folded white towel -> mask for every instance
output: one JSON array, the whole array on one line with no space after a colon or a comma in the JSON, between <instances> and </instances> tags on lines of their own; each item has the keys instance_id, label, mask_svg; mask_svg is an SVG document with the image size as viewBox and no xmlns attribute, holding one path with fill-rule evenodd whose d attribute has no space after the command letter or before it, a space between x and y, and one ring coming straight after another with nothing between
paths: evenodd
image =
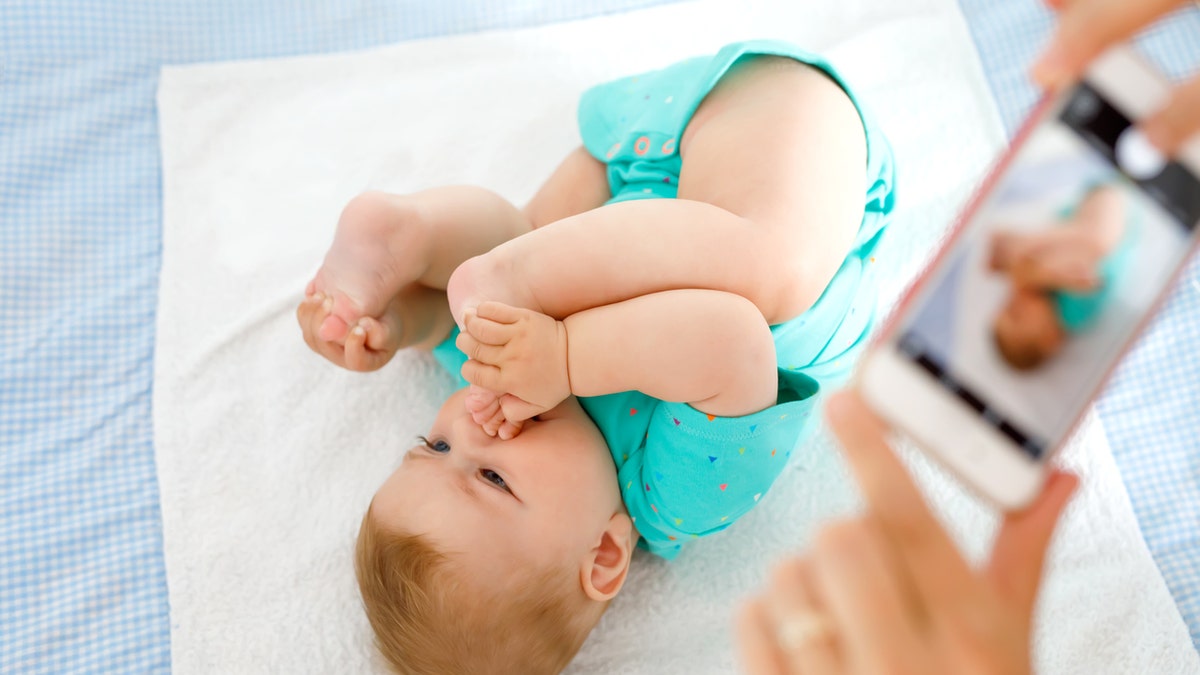
<instances>
[{"instance_id":1,"label":"folded white towel","mask_svg":"<svg viewBox=\"0 0 1200 675\"><path fill-rule=\"evenodd\" d=\"M452 385L428 358L405 352L378 374L360 375L338 370L306 350L291 314L328 243L340 208L367 187L403 192L454 181L484 184L515 200L527 199L564 154L579 144L573 115L578 94L591 83L713 51L728 40L778 36L832 56L876 112L898 151L902 208L879 263L887 272L884 304L892 302L1003 142L1003 134L955 1L764 2L689 3L547 27L427 40L356 54L164 69L159 96L164 178L164 248L157 336L154 419L171 611L173 671L177 674L267 672L322 673L378 670L352 576L351 552L358 521L371 495L415 435L423 432ZM823 520L853 509L857 495L823 432L802 450L759 508L725 534L699 543L672 564L641 555L625 589L572 667L578 673L728 673L735 669L729 621L736 601L761 583L770 561L803 545ZM1099 425L1086 426L1067 461L1085 476L1085 488L1069 512L1054 552L1039 617L1036 660L1045 673L1188 672L1198 664L1187 633L1143 544ZM985 512L919 459L913 463L950 526L976 554L984 549L994 524Z\"/></svg>"}]
</instances>

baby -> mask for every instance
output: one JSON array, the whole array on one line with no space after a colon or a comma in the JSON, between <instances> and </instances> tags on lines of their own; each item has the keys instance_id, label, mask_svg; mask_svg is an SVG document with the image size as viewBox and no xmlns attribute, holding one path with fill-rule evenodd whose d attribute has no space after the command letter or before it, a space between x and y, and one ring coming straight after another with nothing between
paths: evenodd
<instances>
[{"instance_id":1,"label":"baby","mask_svg":"<svg viewBox=\"0 0 1200 675\"><path fill-rule=\"evenodd\" d=\"M1051 229L1029 233L1000 232L993 237L990 265L994 271L1006 273L1012 278L1012 290L1009 299L994 321L993 332L998 351L1011 366L1022 371L1035 369L1062 349L1069 335L1084 331L1096 321L1106 305L1120 273L1126 265L1133 244L1131 228L1127 226L1126 194L1116 185L1102 185L1089 190L1075 210L1064 214L1064 223Z\"/></svg>"},{"instance_id":2,"label":"baby","mask_svg":"<svg viewBox=\"0 0 1200 675\"><path fill-rule=\"evenodd\" d=\"M355 564L368 618L388 664L401 673L551 673L564 669L625 581L635 545L669 559L690 541L724 529L759 502L796 446L820 390L844 378L873 321L874 287L870 258L894 206L892 153L828 62L785 43L754 41L729 45L716 54L595 87L583 95L578 114L584 146L567 157L523 210L478 187L444 187L404 196L368 192L351 201L341 216L332 246L296 313L308 345L327 359L351 370L374 370L403 347L429 348L444 366L474 382L448 398L429 431L376 493L360 529Z\"/></svg>"}]
</instances>

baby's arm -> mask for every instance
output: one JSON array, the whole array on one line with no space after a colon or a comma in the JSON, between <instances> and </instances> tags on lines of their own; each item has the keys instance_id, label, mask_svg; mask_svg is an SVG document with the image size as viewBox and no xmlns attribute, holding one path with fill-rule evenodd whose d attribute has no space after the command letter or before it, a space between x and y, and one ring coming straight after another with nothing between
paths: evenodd
<instances>
[{"instance_id":1,"label":"baby's arm","mask_svg":"<svg viewBox=\"0 0 1200 675\"><path fill-rule=\"evenodd\" d=\"M702 412L723 416L741 416L767 408L775 402L778 389L774 346L770 330L756 307L743 297L720 291L685 289L655 293L578 312L559 322L545 315L492 302L484 303L467 320L467 331L460 336L458 345L472 360L463 367L463 376L474 385L511 395L501 400L506 419L520 421L555 406L568 395L592 396L635 390L662 400L688 403Z\"/></svg>"}]
</instances>

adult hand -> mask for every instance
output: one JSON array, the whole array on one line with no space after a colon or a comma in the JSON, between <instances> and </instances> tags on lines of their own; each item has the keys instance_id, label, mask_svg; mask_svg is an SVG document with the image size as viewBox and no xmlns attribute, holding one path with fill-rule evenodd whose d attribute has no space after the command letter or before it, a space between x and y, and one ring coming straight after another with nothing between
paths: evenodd
<instances>
[{"instance_id":1,"label":"adult hand","mask_svg":"<svg viewBox=\"0 0 1200 675\"><path fill-rule=\"evenodd\" d=\"M1057 89L1078 79L1088 64L1106 48L1131 37L1142 28L1174 9L1187 4L1187 0L1046 0L1049 5L1060 12L1059 23L1049 46L1034 67L1033 78L1043 87ZM1142 130L1151 142L1165 152L1172 153L1191 135L1200 130L1200 77L1175 89L1166 107L1142 123Z\"/></svg>"},{"instance_id":2,"label":"adult hand","mask_svg":"<svg viewBox=\"0 0 1200 675\"><path fill-rule=\"evenodd\" d=\"M829 399L828 418L867 500L866 514L822 529L807 555L778 566L766 593L747 604L739 617L738 630L746 670L753 675L873 673L955 674L966 673L1023 674L1031 672L1029 647L1032 615L1046 550L1059 515L1078 483L1075 476L1055 471L1038 500L1022 513L1007 514L994 545L990 562L979 571L971 568L933 515L885 439L886 427L853 392L843 392Z\"/></svg>"}]
</instances>

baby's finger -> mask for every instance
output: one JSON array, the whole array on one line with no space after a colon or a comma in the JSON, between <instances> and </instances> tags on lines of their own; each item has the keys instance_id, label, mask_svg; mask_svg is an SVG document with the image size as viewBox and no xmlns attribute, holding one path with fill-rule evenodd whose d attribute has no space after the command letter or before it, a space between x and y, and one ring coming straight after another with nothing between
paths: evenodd
<instances>
[{"instance_id":1,"label":"baby's finger","mask_svg":"<svg viewBox=\"0 0 1200 675\"><path fill-rule=\"evenodd\" d=\"M344 360L348 369L361 372L371 370L371 362L366 345L366 329L360 325L356 325L350 330L343 347Z\"/></svg>"},{"instance_id":2,"label":"baby's finger","mask_svg":"<svg viewBox=\"0 0 1200 675\"><path fill-rule=\"evenodd\" d=\"M392 329L388 325L370 317L363 317L356 323L365 330L365 345L369 351L386 351L391 349L393 342Z\"/></svg>"},{"instance_id":3,"label":"baby's finger","mask_svg":"<svg viewBox=\"0 0 1200 675\"><path fill-rule=\"evenodd\" d=\"M497 301L485 301L478 306L475 311L479 317L492 320L504 324L508 324L513 323L519 320L531 310L517 308Z\"/></svg>"},{"instance_id":4,"label":"baby's finger","mask_svg":"<svg viewBox=\"0 0 1200 675\"><path fill-rule=\"evenodd\" d=\"M1149 141L1168 154L1174 154L1191 137L1200 131L1200 78L1197 78L1175 89L1167 106L1144 123L1143 130ZM1193 139L1195 145L1200 145L1200 140Z\"/></svg>"},{"instance_id":5,"label":"baby's finger","mask_svg":"<svg viewBox=\"0 0 1200 675\"><path fill-rule=\"evenodd\" d=\"M468 360L461 368L461 376L470 383L494 391L504 391L503 378L500 369L495 366L472 360Z\"/></svg>"},{"instance_id":6,"label":"baby's finger","mask_svg":"<svg viewBox=\"0 0 1200 675\"><path fill-rule=\"evenodd\" d=\"M504 352L504 347L485 344L466 333L460 333L457 337L455 343L458 349L472 359L491 365L497 365L501 362Z\"/></svg>"},{"instance_id":7,"label":"baby's finger","mask_svg":"<svg viewBox=\"0 0 1200 675\"><path fill-rule=\"evenodd\" d=\"M512 338L514 331L511 325L496 322L476 315L471 311L464 315L465 325L465 331L481 343L499 346L506 344Z\"/></svg>"}]
</instances>

